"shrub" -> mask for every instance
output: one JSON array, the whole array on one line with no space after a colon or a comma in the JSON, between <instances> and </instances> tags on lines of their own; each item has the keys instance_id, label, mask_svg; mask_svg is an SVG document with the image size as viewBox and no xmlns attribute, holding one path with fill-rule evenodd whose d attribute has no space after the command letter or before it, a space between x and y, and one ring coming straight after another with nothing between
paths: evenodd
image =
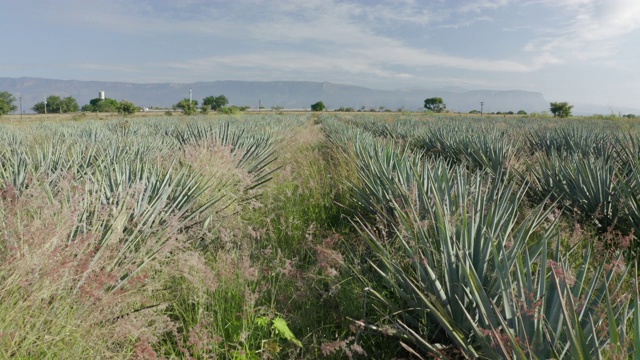
<instances>
[{"instance_id":1,"label":"shrub","mask_svg":"<svg viewBox=\"0 0 640 360\"><path fill-rule=\"evenodd\" d=\"M322 101L319 101L311 105L311 110L317 112L323 111L326 110L326 106L325 105Z\"/></svg>"},{"instance_id":2,"label":"shrub","mask_svg":"<svg viewBox=\"0 0 640 360\"><path fill-rule=\"evenodd\" d=\"M118 109L118 113L119 113L125 116L132 115L136 113L139 109L136 105L131 102L125 100L121 100L119 104Z\"/></svg>"},{"instance_id":3,"label":"shrub","mask_svg":"<svg viewBox=\"0 0 640 360\"><path fill-rule=\"evenodd\" d=\"M244 111L243 109L237 106L233 105L231 106L225 107L219 110L221 113L229 115L236 115Z\"/></svg>"}]
</instances>

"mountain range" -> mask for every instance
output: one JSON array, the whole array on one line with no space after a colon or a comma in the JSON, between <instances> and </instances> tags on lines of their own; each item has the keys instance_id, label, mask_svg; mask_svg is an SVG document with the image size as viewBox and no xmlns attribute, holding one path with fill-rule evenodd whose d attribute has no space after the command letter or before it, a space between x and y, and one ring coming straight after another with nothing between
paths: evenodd
<instances>
[{"instance_id":1,"label":"mountain range","mask_svg":"<svg viewBox=\"0 0 640 360\"><path fill-rule=\"evenodd\" d=\"M81 106L98 97L99 91L105 91L106 97L118 100L128 100L142 107L155 107L168 108L182 99L188 97L191 89L192 99L201 101L204 97L224 95L228 98L230 105L271 108L277 106L289 109L308 109L313 102L322 101L330 109L351 107L355 109L384 107L390 109L423 110L424 99L432 97L441 97L449 110L463 112L480 109L480 103L484 102L484 112L511 111L524 110L528 112L539 112L548 110L549 104L542 93L517 90L475 90L469 91L457 88L426 89L379 90L358 86L320 82L298 81L272 81L268 82L248 81L222 81L187 83L147 83L143 84L119 82L64 80L25 77L21 78L12 78L0 77L0 91L9 91L17 97L22 97L22 110L29 113L34 104L51 95L74 97Z\"/></svg>"}]
</instances>

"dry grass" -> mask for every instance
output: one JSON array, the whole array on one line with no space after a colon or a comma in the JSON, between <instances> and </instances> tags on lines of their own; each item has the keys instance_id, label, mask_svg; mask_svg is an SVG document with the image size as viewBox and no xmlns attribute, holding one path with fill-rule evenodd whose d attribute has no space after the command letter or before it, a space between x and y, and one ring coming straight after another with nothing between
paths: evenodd
<instances>
[{"instance_id":1,"label":"dry grass","mask_svg":"<svg viewBox=\"0 0 640 360\"><path fill-rule=\"evenodd\" d=\"M263 322L257 323L258 318L276 319L276 313L258 303L264 281L261 265L255 262L251 235L246 233L240 216L249 204L243 199L256 196L256 190L244 191L254 180L238 163L244 151L206 140L172 152L160 146L129 161L149 161L141 168L155 173L141 180L134 172L132 183L127 182L136 164L115 163L108 156L111 143L101 144L98 162L106 160L110 164L75 173L76 169L48 174L46 166L38 173L27 166L24 188L11 187L9 173L23 171L6 165L5 182L0 184L0 230L2 234L0 260L0 358L168 358L233 356L242 352L255 354L262 349L265 340L278 343L278 335ZM207 181L210 185L191 206L197 208L212 198L224 199L195 218L182 218L190 215L170 204L173 198L192 188L181 188L180 173L190 174L183 181ZM15 126L5 116L2 121L18 133L26 129L21 146L33 146L31 139L43 144L51 142L49 128L28 127L43 121L55 123L55 115L39 116ZM112 139L113 133L126 138L127 132L142 130L107 121L93 125L99 127L97 139ZM162 186L177 186L175 193L165 192L157 202L147 190L162 183L163 174L172 174ZM52 147L65 146L64 154L73 152L74 143L52 143ZM135 139L119 138L113 140L136 147ZM17 149L32 155L39 147Z\"/></svg>"},{"instance_id":2,"label":"dry grass","mask_svg":"<svg viewBox=\"0 0 640 360\"><path fill-rule=\"evenodd\" d=\"M160 250L164 253L122 285L118 276L146 259L128 259L121 267L113 268L110 263L119 259L118 254L127 243L111 242L105 247L97 246L105 235L99 232L99 228L78 234L80 209L86 201L91 201L86 194L70 192L62 194L50 202L44 201L49 196L38 188L33 188L17 197L5 196L0 202L2 210L2 232L4 236L0 276L0 325L3 335L0 339L0 347L4 358L111 358L121 356L122 351L128 352L136 338L153 342L158 334L175 326L162 313L163 305L154 294L162 282L162 272L157 270L167 261L167 256L177 244L172 241Z\"/></svg>"}]
</instances>

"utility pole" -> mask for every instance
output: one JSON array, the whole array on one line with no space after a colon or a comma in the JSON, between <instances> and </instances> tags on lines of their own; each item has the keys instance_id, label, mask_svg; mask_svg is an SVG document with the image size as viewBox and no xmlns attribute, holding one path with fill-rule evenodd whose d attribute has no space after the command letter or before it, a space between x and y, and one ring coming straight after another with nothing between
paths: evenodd
<instances>
[{"instance_id":1,"label":"utility pole","mask_svg":"<svg viewBox=\"0 0 640 360\"><path fill-rule=\"evenodd\" d=\"M481 106L481 117L483 114L483 108L484 102L480 102Z\"/></svg>"}]
</instances>

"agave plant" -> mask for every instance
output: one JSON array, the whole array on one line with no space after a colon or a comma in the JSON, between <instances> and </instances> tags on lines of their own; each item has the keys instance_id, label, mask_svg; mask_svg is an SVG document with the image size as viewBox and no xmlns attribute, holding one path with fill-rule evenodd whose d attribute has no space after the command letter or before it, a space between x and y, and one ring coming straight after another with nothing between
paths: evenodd
<instances>
[{"instance_id":1,"label":"agave plant","mask_svg":"<svg viewBox=\"0 0 640 360\"><path fill-rule=\"evenodd\" d=\"M539 129L531 131L526 137L526 142L529 149L530 153L543 152L550 156L553 153L564 155L581 155L585 157L593 156L598 157L607 157L612 155L616 151L615 147L616 143L612 137L611 132L603 128L601 125L595 124L588 126L573 124L572 125L556 127L550 130L546 129Z\"/></svg>"},{"instance_id":2,"label":"agave plant","mask_svg":"<svg viewBox=\"0 0 640 360\"><path fill-rule=\"evenodd\" d=\"M572 212L585 222L605 231L614 226L619 218L620 204L618 200L619 170L615 162L607 158L600 158L577 156L561 157L554 152L550 156L542 155L535 156L533 163L523 177L528 176L531 180L531 198L538 203L547 198L561 202L566 210Z\"/></svg>"},{"instance_id":3,"label":"agave plant","mask_svg":"<svg viewBox=\"0 0 640 360\"><path fill-rule=\"evenodd\" d=\"M356 227L369 246L369 262L377 277L361 273L368 290L378 301L377 322L368 324L372 328L395 334L416 354L450 357L454 353L467 358L540 358L601 358L614 354L630 354L628 326L633 313L632 298L625 295L625 289L630 282L628 268L609 264L623 264L620 251L605 258L602 254L595 255L590 245L584 245L584 255L565 251L558 236L554 200L545 197L533 209L526 210L528 187L485 172L470 173L464 163L454 167L441 161L425 161L401 148L369 138L362 140L357 137L350 141L359 162L358 183L351 184L351 193L364 212L354 220ZM579 186L587 199L607 184L579 174L571 178L569 186ZM376 214L385 224L371 223L370 213ZM550 251L547 246L554 243L556 251ZM381 233L380 226L388 229Z\"/></svg>"},{"instance_id":4,"label":"agave plant","mask_svg":"<svg viewBox=\"0 0 640 360\"><path fill-rule=\"evenodd\" d=\"M551 358L603 358L611 350L626 356L629 350L624 340L631 338L626 329L634 310L631 297L626 296L624 286L629 283L627 268L606 265L621 263L620 255L595 261L591 248L587 247L577 272L572 271L576 260L561 251L559 240L554 253L548 250L547 245L555 237L554 224L548 224L549 210L539 206L521 220L519 213L525 190L514 191L513 185L487 182L481 176L469 177L459 174L454 177L455 186L439 186L453 192L445 193L432 184L430 197L424 194L419 198L430 199L429 212L417 212L415 208L407 209L406 202L393 202L399 220L393 228L393 238L381 237L366 224L359 222L358 227L372 250L371 264L382 279L382 284L366 281L369 291L390 311L378 314L391 324L395 334L423 354L450 356L453 347L466 358L508 359ZM407 191L404 198L419 197Z\"/></svg>"},{"instance_id":5,"label":"agave plant","mask_svg":"<svg viewBox=\"0 0 640 360\"><path fill-rule=\"evenodd\" d=\"M275 159L274 155L275 149L273 136L269 134L257 134L253 132L248 132L245 128L233 129L228 121L215 126L211 124L202 123L190 124L183 130L175 130L172 134L182 146L189 144L200 143L209 141L221 146L228 146L233 153L239 154L237 165L238 167L246 170L253 178L252 183L246 190L250 190L263 184L271 178L270 175L277 169L269 169L269 165L272 164Z\"/></svg>"},{"instance_id":6,"label":"agave plant","mask_svg":"<svg viewBox=\"0 0 640 360\"><path fill-rule=\"evenodd\" d=\"M518 144L503 131L491 130L466 126L443 126L434 128L415 138L411 142L414 147L422 151L427 155L443 158L457 164L465 164L472 170L490 169L494 174L502 174L511 163L516 155Z\"/></svg>"}]
</instances>

